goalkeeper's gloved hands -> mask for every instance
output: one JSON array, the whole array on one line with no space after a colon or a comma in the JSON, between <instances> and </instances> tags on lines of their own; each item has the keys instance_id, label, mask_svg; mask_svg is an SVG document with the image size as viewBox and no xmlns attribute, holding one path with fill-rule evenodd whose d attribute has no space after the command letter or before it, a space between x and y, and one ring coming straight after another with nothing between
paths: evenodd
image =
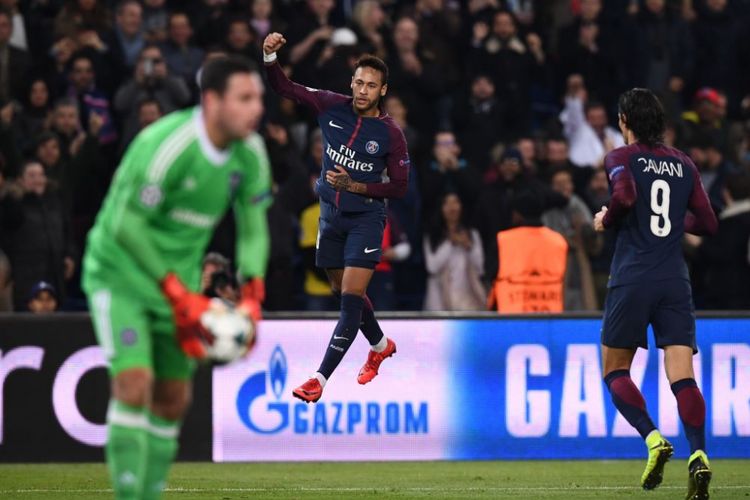
<instances>
[{"instance_id":1,"label":"goalkeeper's gloved hands","mask_svg":"<svg viewBox=\"0 0 750 500\"><path fill-rule=\"evenodd\" d=\"M241 289L240 301L237 307L242 312L252 321L255 333L253 336L249 347L253 346L257 340L258 332L258 324L262 318L261 304L265 299L265 286L263 278L255 277L247 280Z\"/></svg>"},{"instance_id":2,"label":"goalkeeper's gloved hands","mask_svg":"<svg viewBox=\"0 0 750 500\"><path fill-rule=\"evenodd\" d=\"M210 299L204 295L189 291L176 274L170 272L161 282L162 291L172 306L177 330L177 340L186 356L198 359L205 359L207 355L204 343L204 339L210 339L210 334L201 323L201 316L209 307Z\"/></svg>"}]
</instances>

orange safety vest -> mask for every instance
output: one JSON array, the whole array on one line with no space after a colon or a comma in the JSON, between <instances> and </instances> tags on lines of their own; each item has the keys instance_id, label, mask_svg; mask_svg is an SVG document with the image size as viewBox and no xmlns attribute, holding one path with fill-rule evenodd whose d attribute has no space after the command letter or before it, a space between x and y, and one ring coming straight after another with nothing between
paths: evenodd
<instances>
[{"instance_id":1,"label":"orange safety vest","mask_svg":"<svg viewBox=\"0 0 750 500\"><path fill-rule=\"evenodd\" d=\"M497 278L488 300L491 309L496 307L499 313L511 314L518 313L554 313L563 311L563 288L567 259L568 245L564 237L557 232L545 227L522 226L514 229L500 231L497 235L499 266Z\"/></svg>"}]
</instances>

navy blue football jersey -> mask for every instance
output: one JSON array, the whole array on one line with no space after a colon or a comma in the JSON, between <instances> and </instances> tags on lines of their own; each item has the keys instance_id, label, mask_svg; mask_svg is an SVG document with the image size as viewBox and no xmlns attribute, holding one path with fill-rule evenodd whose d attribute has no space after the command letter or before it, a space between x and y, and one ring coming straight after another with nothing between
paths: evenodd
<instances>
[{"instance_id":1,"label":"navy blue football jersey","mask_svg":"<svg viewBox=\"0 0 750 500\"><path fill-rule=\"evenodd\" d=\"M317 188L321 200L333 204L342 212L384 211L384 198L401 197L406 192L409 164L409 160L405 138L400 128L388 114L382 113L376 117L363 117L354 111L351 97L328 91L305 87L288 80L278 64L267 65L269 81L276 92L311 108L316 114L323 137L323 165ZM336 166L343 166L354 181L367 184L367 193L363 195L346 191L336 192L326 181L326 171L336 171ZM383 183L385 172L390 182Z\"/></svg>"},{"instance_id":2,"label":"navy blue football jersey","mask_svg":"<svg viewBox=\"0 0 750 500\"><path fill-rule=\"evenodd\" d=\"M610 274L609 287L677 278L689 280L688 270L683 256L681 242L685 232L700 233L715 225L716 221L697 169L689 157L680 151L660 144L652 147L638 143L612 150L605 158L605 167L608 175L612 200L603 222L606 227L615 227L617 231L616 245Z\"/></svg>"}]
</instances>

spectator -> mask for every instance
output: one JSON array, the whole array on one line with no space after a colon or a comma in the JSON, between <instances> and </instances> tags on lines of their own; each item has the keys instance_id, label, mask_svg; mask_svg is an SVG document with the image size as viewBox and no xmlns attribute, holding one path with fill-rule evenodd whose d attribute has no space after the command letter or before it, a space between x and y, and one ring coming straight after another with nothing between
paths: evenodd
<instances>
[{"instance_id":1,"label":"spectator","mask_svg":"<svg viewBox=\"0 0 750 500\"><path fill-rule=\"evenodd\" d=\"M417 24L413 19L405 17L398 20L394 28L392 46L389 51L388 63L390 72L389 81L389 86L398 90L400 96L411 113L411 120L416 128L426 134L432 135L436 128L438 115L435 109L435 102L445 93L440 69L436 64L434 55L422 50L419 44L419 32Z\"/></svg>"},{"instance_id":2,"label":"spectator","mask_svg":"<svg viewBox=\"0 0 750 500\"><path fill-rule=\"evenodd\" d=\"M237 280L233 276L231 265L229 259L218 253L214 252L209 252L203 259L200 288L207 297L218 297L233 303L236 303L239 297L239 286Z\"/></svg>"},{"instance_id":3,"label":"spectator","mask_svg":"<svg viewBox=\"0 0 750 500\"><path fill-rule=\"evenodd\" d=\"M220 44L226 31L226 20L229 3L227 0L199 0L187 3L193 7L190 11L190 15L195 32L195 39L199 46L204 47L214 46Z\"/></svg>"},{"instance_id":4,"label":"spectator","mask_svg":"<svg viewBox=\"0 0 750 500\"><path fill-rule=\"evenodd\" d=\"M73 38L82 27L87 26L92 28L100 33L104 33L110 29L110 14L102 0L67 0L55 19L54 33L58 37L68 37Z\"/></svg>"},{"instance_id":5,"label":"spectator","mask_svg":"<svg viewBox=\"0 0 750 500\"><path fill-rule=\"evenodd\" d=\"M484 243L485 267L484 277L491 280L497 273L498 266L497 255L497 233L511 228L513 223L513 215L512 202L515 195L520 192L535 193L544 209L566 205L567 201L557 194L552 192L540 181L535 177L523 172L521 165L522 159L521 154L515 148L509 148L503 154L499 162L494 166L495 172L495 180L483 186L479 194L474 213L474 225L479 230L481 239Z\"/></svg>"},{"instance_id":6,"label":"spectator","mask_svg":"<svg viewBox=\"0 0 750 500\"><path fill-rule=\"evenodd\" d=\"M250 24L260 42L271 32L281 32L285 30L283 24L274 14L273 4L272 0L250 0Z\"/></svg>"},{"instance_id":7,"label":"spectator","mask_svg":"<svg viewBox=\"0 0 750 500\"><path fill-rule=\"evenodd\" d=\"M116 76L115 81L121 82L132 74L142 52L146 46L145 34L143 29L142 10L141 4L136 0L120 0L116 7L115 24L114 30L110 33L105 41L109 49L110 55Z\"/></svg>"},{"instance_id":8,"label":"spectator","mask_svg":"<svg viewBox=\"0 0 750 500\"><path fill-rule=\"evenodd\" d=\"M376 0L361 0L356 3L352 17L352 28L355 32L359 41L365 52L373 54L384 60L387 55L386 42L390 36L386 27L387 18L380 3Z\"/></svg>"},{"instance_id":9,"label":"spectator","mask_svg":"<svg viewBox=\"0 0 750 500\"><path fill-rule=\"evenodd\" d=\"M473 166L468 163L461 155L461 148L452 132L448 131L441 131L435 134L432 158L424 172L420 172L422 184L421 190L426 200L438 201L442 192L454 192L459 196L468 213L473 209L473 205L480 188L480 176ZM427 214L439 210L439 205L427 207Z\"/></svg>"},{"instance_id":10,"label":"spectator","mask_svg":"<svg viewBox=\"0 0 750 500\"><path fill-rule=\"evenodd\" d=\"M454 110L454 122L455 128L459 133L459 141L469 163L475 166L479 172L484 173L491 164L491 150L499 141L509 139L514 132L511 132L513 126L510 119L505 113L505 104L496 99L494 83L488 75L477 75L471 83L471 93L468 100L468 106L460 106Z\"/></svg>"},{"instance_id":11,"label":"spectator","mask_svg":"<svg viewBox=\"0 0 750 500\"><path fill-rule=\"evenodd\" d=\"M527 45L519 37L516 20L509 11L500 11L494 15L491 29L483 22L475 23L470 56L470 66L474 74L480 73L490 75L495 83L495 94L499 101L506 104L508 116L513 116L515 120L515 132L521 134L528 132L530 125L530 90L533 82L542 80L545 57L538 35L532 33L527 36Z\"/></svg>"},{"instance_id":12,"label":"spectator","mask_svg":"<svg viewBox=\"0 0 750 500\"><path fill-rule=\"evenodd\" d=\"M560 114L560 119L564 126L564 133L570 145L570 161L578 167L598 167L603 165L604 156L612 150L626 145L620 132L608 125L608 119L605 106L601 102L587 101L587 94L581 75L576 74L569 76L564 111Z\"/></svg>"},{"instance_id":13,"label":"spectator","mask_svg":"<svg viewBox=\"0 0 750 500\"><path fill-rule=\"evenodd\" d=\"M123 117L122 134L126 142L130 142L138 130L138 111L132 104L147 98L152 98L158 102L165 114L169 113L186 105L190 99L190 92L186 84L181 78L170 75L160 49L156 46L146 46L142 51L135 68L133 77L119 88L115 96L114 103L115 110Z\"/></svg>"},{"instance_id":14,"label":"spectator","mask_svg":"<svg viewBox=\"0 0 750 500\"><path fill-rule=\"evenodd\" d=\"M401 230L399 222L394 213L388 210L381 249L382 254L381 261L376 267L368 287L367 293L375 310L384 311L392 311L396 309L396 304L394 274L394 264L404 262L411 255L411 247L407 235Z\"/></svg>"},{"instance_id":15,"label":"spectator","mask_svg":"<svg viewBox=\"0 0 750 500\"><path fill-rule=\"evenodd\" d=\"M19 0L0 0L0 5L11 13L12 17L12 35L8 43L12 46L24 51L29 51L29 45L27 36L26 21L23 13L18 6Z\"/></svg>"},{"instance_id":16,"label":"spectator","mask_svg":"<svg viewBox=\"0 0 750 500\"><path fill-rule=\"evenodd\" d=\"M196 75L203 62L204 51L191 43L193 32L189 17L183 12L172 12L168 19L168 38L161 47L162 54L170 74L176 77L180 77L193 92L197 92Z\"/></svg>"},{"instance_id":17,"label":"spectator","mask_svg":"<svg viewBox=\"0 0 750 500\"><path fill-rule=\"evenodd\" d=\"M522 170L528 175L534 176L538 175L539 171L535 140L531 137L521 137L516 144L516 148L519 152L521 156Z\"/></svg>"},{"instance_id":18,"label":"spectator","mask_svg":"<svg viewBox=\"0 0 750 500\"><path fill-rule=\"evenodd\" d=\"M700 172L702 182L708 194L713 208L716 213L721 212L724 208L724 199L723 194L725 183L727 176L735 170L735 166L727 160L719 147L707 136L695 138L695 141L689 149L690 156Z\"/></svg>"},{"instance_id":19,"label":"spectator","mask_svg":"<svg viewBox=\"0 0 750 500\"><path fill-rule=\"evenodd\" d=\"M212 277L218 273L231 274L231 264L228 258L217 252L210 252L205 255L202 263L200 287L204 294L208 295L211 288Z\"/></svg>"},{"instance_id":20,"label":"spectator","mask_svg":"<svg viewBox=\"0 0 750 500\"><path fill-rule=\"evenodd\" d=\"M356 34L350 28L336 28L316 63L316 77L314 81L315 85L319 87L325 86L338 93L347 94L351 93L351 76L354 71L356 64L362 53Z\"/></svg>"},{"instance_id":21,"label":"spectator","mask_svg":"<svg viewBox=\"0 0 750 500\"><path fill-rule=\"evenodd\" d=\"M227 52L243 56L260 64L262 63L262 57L261 50L258 45L257 37L248 23L244 18L239 17L229 20L226 38L226 48Z\"/></svg>"},{"instance_id":22,"label":"spectator","mask_svg":"<svg viewBox=\"0 0 750 500\"><path fill-rule=\"evenodd\" d=\"M490 293L488 306L502 314L533 313L549 313L562 312L564 308L563 287L565 277L568 247L564 237L560 234L543 226L541 219L544 204L537 192L522 191L514 195L512 203L514 228L500 232L496 235L499 266L493 288Z\"/></svg>"},{"instance_id":23,"label":"spectator","mask_svg":"<svg viewBox=\"0 0 750 500\"><path fill-rule=\"evenodd\" d=\"M144 37L147 43L154 44L165 42L167 38L167 30L169 19L169 12L166 6L166 0L144 0L143 5L143 25Z\"/></svg>"},{"instance_id":24,"label":"spectator","mask_svg":"<svg viewBox=\"0 0 750 500\"><path fill-rule=\"evenodd\" d=\"M564 311L596 310L598 308L589 257L598 253L601 249L601 239L598 234L593 231L593 215L587 206L573 191L574 186L572 175L569 171L562 169L553 173L550 180L551 188L569 201L565 207L553 208L544 212L542 216L542 221L545 226L561 234L565 237L568 247L564 292Z\"/></svg>"},{"instance_id":25,"label":"spectator","mask_svg":"<svg viewBox=\"0 0 750 500\"><path fill-rule=\"evenodd\" d=\"M26 51L13 46L10 43L13 33L13 14L8 9L0 8L0 107L4 106L11 100L15 99L19 100L22 99L23 91L31 61L29 55Z\"/></svg>"},{"instance_id":26,"label":"spectator","mask_svg":"<svg viewBox=\"0 0 750 500\"><path fill-rule=\"evenodd\" d=\"M315 66L334 30L330 17L334 4L334 0L306 0L304 9L293 19L288 28L287 38L290 49L288 55L290 63L295 67L295 81L310 84L316 80L315 71Z\"/></svg>"},{"instance_id":27,"label":"spectator","mask_svg":"<svg viewBox=\"0 0 750 500\"><path fill-rule=\"evenodd\" d=\"M320 214L320 202L316 199L313 203L303 210L300 217L300 224L301 230L299 244L302 256L304 276L305 309L309 311L334 311L339 309L338 299L332 293L327 274L324 269L317 267L315 260L316 245ZM310 189L314 194L319 171L311 170L309 178Z\"/></svg>"},{"instance_id":28,"label":"spectator","mask_svg":"<svg viewBox=\"0 0 750 500\"><path fill-rule=\"evenodd\" d=\"M110 103L104 92L98 89L96 83L96 76L93 61L84 54L77 54L71 60L69 76L70 84L67 95L77 100L80 119L81 123L88 123L94 113L102 122L98 137L100 144L113 144L117 138L117 134L110 109Z\"/></svg>"},{"instance_id":29,"label":"spectator","mask_svg":"<svg viewBox=\"0 0 750 500\"><path fill-rule=\"evenodd\" d=\"M635 58L640 64L636 70L636 85L642 86L663 94L667 92L673 93L676 97L680 95L692 77L694 49L692 35L687 24L666 8L667 0L646 0L636 19L639 36L635 37Z\"/></svg>"},{"instance_id":30,"label":"spectator","mask_svg":"<svg viewBox=\"0 0 750 500\"><path fill-rule=\"evenodd\" d=\"M11 267L14 286L13 298L16 310L24 310L27 306L28 291L41 279L49 283L62 294L66 281L72 277L75 268L74 253L70 238L67 215L61 200L54 191L49 188L46 174L42 164L31 160L22 166L18 183L3 201L3 218L2 222L5 244Z\"/></svg>"},{"instance_id":31,"label":"spectator","mask_svg":"<svg viewBox=\"0 0 750 500\"><path fill-rule=\"evenodd\" d=\"M484 265L484 257L481 240L478 232L466 223L461 199L455 192L443 195L430 232L424 239L424 250L426 267L429 275L424 310L429 311L476 311L484 309L485 298L486 294L481 281Z\"/></svg>"},{"instance_id":32,"label":"spectator","mask_svg":"<svg viewBox=\"0 0 750 500\"><path fill-rule=\"evenodd\" d=\"M604 21L601 13L603 0L580 0L580 13L572 23L562 28L559 33L558 44L560 64L560 76L566 79L571 74L580 74L587 83L590 97L596 100L610 103L615 102L618 89L618 72L617 57L619 52L615 42L619 35Z\"/></svg>"},{"instance_id":33,"label":"spectator","mask_svg":"<svg viewBox=\"0 0 750 500\"><path fill-rule=\"evenodd\" d=\"M723 149L727 146L726 142L727 132L724 120L724 112L725 100L717 90L712 88L701 88L694 96L692 109L683 113L677 132L681 146L688 147L697 141L704 141L708 138L716 143L719 148Z\"/></svg>"},{"instance_id":34,"label":"spectator","mask_svg":"<svg viewBox=\"0 0 750 500\"><path fill-rule=\"evenodd\" d=\"M720 214L717 234L705 238L699 247L697 257L705 269L706 290L704 307L711 309L721 309L744 310L750 309L750 244L750 175L746 172L730 175L724 195L726 207Z\"/></svg>"},{"instance_id":35,"label":"spectator","mask_svg":"<svg viewBox=\"0 0 750 500\"><path fill-rule=\"evenodd\" d=\"M405 9L406 13L411 10L409 16L416 21L420 35L420 44L423 50L433 55L436 64L441 68L444 85L447 89L453 89L460 79L461 62L459 55L463 40L461 39L462 31L461 19L455 5L451 5L445 0L416 0L412 9Z\"/></svg>"},{"instance_id":36,"label":"spectator","mask_svg":"<svg viewBox=\"0 0 750 500\"><path fill-rule=\"evenodd\" d=\"M616 234L610 231L602 233L602 248L598 254L592 253L590 257L592 274L596 296L597 304L603 304L606 297L611 262L616 241ZM591 214L595 214L604 206L608 205L610 198L608 179L604 168L598 168L592 175L585 190L584 198Z\"/></svg>"},{"instance_id":37,"label":"spectator","mask_svg":"<svg viewBox=\"0 0 750 500\"><path fill-rule=\"evenodd\" d=\"M60 141L60 146L63 158L68 159L76 154L83 137L83 130L77 101L70 98L60 98L55 103L53 111L51 130L57 135Z\"/></svg>"},{"instance_id":38,"label":"spectator","mask_svg":"<svg viewBox=\"0 0 750 500\"><path fill-rule=\"evenodd\" d=\"M50 128L52 120L52 98L48 84L43 78L37 78L30 81L26 98L23 102L23 107L21 113L17 118L19 147L22 152L26 153L33 149L34 143L34 139L40 135L43 131Z\"/></svg>"},{"instance_id":39,"label":"spectator","mask_svg":"<svg viewBox=\"0 0 750 500\"><path fill-rule=\"evenodd\" d=\"M28 311L35 314L48 314L56 311L58 307L57 293L54 287L50 284L44 281L40 281L33 286L29 295L27 306Z\"/></svg>"},{"instance_id":40,"label":"spectator","mask_svg":"<svg viewBox=\"0 0 750 500\"><path fill-rule=\"evenodd\" d=\"M40 136L36 150L36 156L45 168L47 177L55 182L64 203L72 218L72 237L76 246L82 246L87 232L98 209L104 189L104 183L111 172L104 164L99 139L104 120L96 113L90 113L87 130L80 125L78 117L78 109L74 101L66 98L58 100L53 118L52 135L44 133Z\"/></svg>"},{"instance_id":41,"label":"spectator","mask_svg":"<svg viewBox=\"0 0 750 500\"><path fill-rule=\"evenodd\" d=\"M736 20L732 13L727 0L705 0L704 6L698 9L698 17L692 26L695 43L695 65L694 84L699 87L711 87L726 91L732 87L732 62L735 56Z\"/></svg>"}]
</instances>

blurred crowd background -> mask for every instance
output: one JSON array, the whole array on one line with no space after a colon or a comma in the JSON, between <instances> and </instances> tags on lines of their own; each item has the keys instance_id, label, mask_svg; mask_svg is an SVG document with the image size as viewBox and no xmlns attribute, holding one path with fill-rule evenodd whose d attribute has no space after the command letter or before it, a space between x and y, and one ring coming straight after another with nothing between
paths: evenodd
<instances>
[{"instance_id":1,"label":"blurred crowd background","mask_svg":"<svg viewBox=\"0 0 750 500\"><path fill-rule=\"evenodd\" d=\"M613 233L597 234L591 230L592 216L609 198L603 155L624 143L617 126L617 95L634 86L649 87L661 97L669 116L665 142L685 150L695 161L720 222L719 234L705 238L687 236L683 244L692 273L696 306L705 309L747 309L750 303L750 0L340 0L142 0L0 0L0 310L85 310L79 279L85 239L123 152L139 131L165 114L198 103L196 74L205 59L227 53L244 55L262 65L261 42L270 31L281 31L289 41L278 57L291 78L304 85L348 93L353 64L362 53L380 55L390 66L389 90L383 105L405 132L412 162L408 196L390 202L382 257L369 292L377 310L481 310L498 269L497 232L514 227L519 210L563 235L568 243L564 310L601 309L613 246ZM312 113L268 91L262 128L273 169L275 201L269 212L272 248L267 277L267 310L337 310L322 271L313 266L318 208L312 183L319 173L324 146ZM233 295L234 230L231 215L219 225L204 264L204 287L210 294Z\"/></svg>"}]
</instances>

